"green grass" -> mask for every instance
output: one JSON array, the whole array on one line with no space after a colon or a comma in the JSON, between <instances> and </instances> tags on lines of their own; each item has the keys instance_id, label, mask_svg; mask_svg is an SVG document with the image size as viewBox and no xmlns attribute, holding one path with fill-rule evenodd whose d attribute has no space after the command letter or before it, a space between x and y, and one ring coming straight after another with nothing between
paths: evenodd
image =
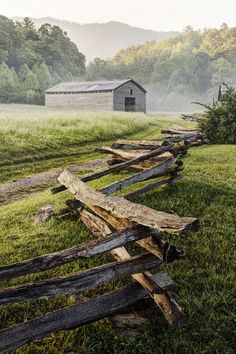
<instances>
[{"instance_id":1,"label":"green grass","mask_svg":"<svg viewBox=\"0 0 236 354\"><path fill-rule=\"evenodd\" d=\"M56 110L38 106L0 105L0 122L1 126L0 131L0 182L15 178L31 172L42 171L44 166L46 168L60 166L66 161L73 162L87 152L93 152L95 144L90 150L87 146L92 144L129 135L148 128L153 119L143 114L128 114L117 112L112 113L102 112L81 112L74 110Z\"/></svg>"},{"instance_id":2,"label":"green grass","mask_svg":"<svg viewBox=\"0 0 236 354\"><path fill-rule=\"evenodd\" d=\"M75 110L51 109L39 106L11 105L0 104L0 183L15 180L39 172L47 171L48 169L65 165L84 162L96 158L100 158L100 154L94 154L94 148L101 145L106 141L108 145L113 140L117 138L124 138L137 133L144 138L156 133L161 129L166 127L171 123L161 116L157 116L145 115L140 113L106 112L83 112ZM181 120L170 118L171 122L181 124L185 126L190 125Z\"/></svg>"},{"instance_id":3,"label":"green grass","mask_svg":"<svg viewBox=\"0 0 236 354\"><path fill-rule=\"evenodd\" d=\"M235 352L235 269L236 171L236 163L235 146L225 145L194 148L190 151L192 156L185 160L184 178L176 186L159 188L135 200L158 210L177 213L183 216L199 217L202 226L200 231L185 238L168 237L178 248L186 250L187 255L186 259L164 267L176 283L171 292L184 310L188 318L186 329L171 328L153 306L143 314L154 320L153 324L142 329L139 337L124 339L120 337L120 332L104 321L68 331L64 331L19 349L17 353L126 353L151 353L166 354L181 353L225 353L230 354ZM0 229L0 264L8 264L75 245L92 237L86 228L78 221L52 221L41 225L34 225L34 217L39 208L48 203L57 209L64 206L64 200L71 195L67 192L52 196L48 190L36 195L1 208ZM69 305L74 302L74 297L60 297L7 306L0 308L1 329ZM77 261L44 273L24 277L8 282L2 282L1 286L8 286L22 282L43 279L53 276L63 275L98 265L111 260L107 255L85 261ZM160 135L160 129L174 123L185 124L177 120L154 116L146 118L156 125L147 125L131 136L137 138L154 138ZM81 297L101 294L106 291L110 291L122 285L122 280L85 293ZM106 177L90 183L94 188L98 188L124 177L127 173ZM83 159L90 159L94 156L91 150L94 142L84 147ZM35 162L40 170L41 161L28 163L28 170L22 170L21 174L34 172ZM75 157L61 158L63 163ZM54 167L55 160L51 159L49 168ZM103 144L99 140L95 145ZM136 306L132 311L139 311ZM33 116L35 110L31 107ZM75 162L80 162L79 156Z\"/></svg>"}]
</instances>

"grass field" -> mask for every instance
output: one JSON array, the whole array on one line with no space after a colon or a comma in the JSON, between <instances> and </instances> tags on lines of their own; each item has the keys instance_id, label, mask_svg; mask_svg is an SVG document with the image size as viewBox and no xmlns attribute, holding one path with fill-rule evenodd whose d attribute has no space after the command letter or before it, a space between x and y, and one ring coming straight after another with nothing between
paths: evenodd
<instances>
[{"instance_id":1,"label":"grass field","mask_svg":"<svg viewBox=\"0 0 236 354\"><path fill-rule=\"evenodd\" d=\"M60 166L65 162L71 161L88 154L94 150L87 149L87 145L96 144L103 141L110 140L132 134L148 128L149 124L153 121L152 117L147 117L143 114L128 114L117 112L112 113L98 112L80 112L73 110L58 110L37 106L0 105L0 122L1 126L0 133L0 182L1 182L40 170L47 169L51 167ZM40 168L38 165L40 161Z\"/></svg>"},{"instance_id":2,"label":"grass field","mask_svg":"<svg viewBox=\"0 0 236 354\"><path fill-rule=\"evenodd\" d=\"M186 328L182 329L171 328L153 306L146 315L153 320L152 325L144 327L138 337L124 339L119 331L104 321L57 334L21 348L16 353L96 353L157 354L190 353L235 353L235 279L236 161L235 146L226 145L192 148L190 157L185 160L184 178L175 186L160 188L135 200L156 209L200 218L202 228L197 234L193 234L186 238L175 238L171 240L178 248L186 249L187 255L185 260L164 267L177 284L171 291L184 310L188 318ZM1 106L0 120L1 124L0 132L2 141L0 149L1 161L1 183L64 164L77 163L97 157L93 152L94 146L102 145L105 140L111 141L119 136L137 138L154 138L160 136L160 129L175 124L187 125L182 120L158 116L147 117L140 115L112 114L114 119L109 122L109 113L104 115L87 112L81 115L71 111L59 113L55 111L46 111L42 108ZM83 225L77 221L59 221L52 220L46 224L34 225L34 217L39 208L49 203L57 209L63 207L64 200L70 194L66 192L53 196L47 190L10 205L1 207L0 228L0 264L8 264L75 245L92 237ZM7 306L0 308L1 329L74 303L75 297L60 297ZM27 281L62 275L85 269L111 260L107 255L85 261L77 261L44 273L1 283L1 287ZM117 288L124 283L121 281L107 284L93 291L85 293L81 298ZM117 176L108 176L90 184L96 188L109 184L127 173ZM24 151L31 160L24 161ZM86 116L90 117L92 123L87 125ZM14 158L17 163L10 165Z\"/></svg>"}]
</instances>

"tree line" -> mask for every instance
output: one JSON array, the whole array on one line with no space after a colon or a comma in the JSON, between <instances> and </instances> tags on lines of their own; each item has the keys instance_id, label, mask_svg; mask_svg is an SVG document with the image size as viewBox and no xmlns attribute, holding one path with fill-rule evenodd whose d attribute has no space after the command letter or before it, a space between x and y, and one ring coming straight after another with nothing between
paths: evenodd
<instances>
[{"instance_id":1,"label":"tree line","mask_svg":"<svg viewBox=\"0 0 236 354\"><path fill-rule=\"evenodd\" d=\"M13 102L20 103L30 103L43 104L43 91L55 84L65 80L80 79L85 73L85 56L80 52L75 44L71 42L66 33L60 27L47 24L42 25L39 29L35 28L34 24L29 18L25 18L22 22L16 22L0 15L0 102L9 103Z\"/></svg>"},{"instance_id":2,"label":"tree line","mask_svg":"<svg viewBox=\"0 0 236 354\"><path fill-rule=\"evenodd\" d=\"M230 85L236 83L236 27L230 29L225 23L218 29L206 29L202 31L195 31L189 26L179 35L172 37L160 42L151 41L144 44L145 45L132 46L120 51L115 57L109 60L102 60L97 58L87 67L87 77L89 80L102 79L115 79L132 78L136 80L147 88L149 93L149 103L154 109L163 107L163 101L167 108L179 108L192 100L202 100L211 99L216 96L219 84L225 82Z\"/></svg>"},{"instance_id":3,"label":"tree line","mask_svg":"<svg viewBox=\"0 0 236 354\"><path fill-rule=\"evenodd\" d=\"M236 27L230 28L224 23L219 29L206 29L202 31L194 31L189 25L181 34L159 42L151 41L141 45L131 46L118 52L116 56L107 60L97 58L85 68L85 57L60 27L45 24L36 30L34 23L27 17L21 22L16 22L0 15L0 102L34 103L42 105L44 98L44 90L62 81L79 80L100 80L127 79L131 78L137 81L148 89L149 107L154 109L167 108L179 109L188 102L192 100L203 100L210 99L217 95L217 88L223 81L229 85L236 83Z\"/></svg>"}]
</instances>

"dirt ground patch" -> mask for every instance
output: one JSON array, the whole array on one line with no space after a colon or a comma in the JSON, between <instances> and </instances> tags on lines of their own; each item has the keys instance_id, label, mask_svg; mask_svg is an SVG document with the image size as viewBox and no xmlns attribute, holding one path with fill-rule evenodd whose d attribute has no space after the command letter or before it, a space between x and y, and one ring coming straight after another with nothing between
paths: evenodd
<instances>
[{"instance_id":1,"label":"dirt ground patch","mask_svg":"<svg viewBox=\"0 0 236 354\"><path fill-rule=\"evenodd\" d=\"M107 159L101 159L97 160L81 164L82 165L71 165L65 166L61 168L52 169L46 172L41 173L33 176L21 179L15 182L11 182L5 183L0 186L0 206L6 205L12 203L29 195L35 193L39 192L47 188L55 182L60 174L63 170L65 168L69 169L72 172L85 172L93 171L97 169L106 167Z\"/></svg>"}]
</instances>

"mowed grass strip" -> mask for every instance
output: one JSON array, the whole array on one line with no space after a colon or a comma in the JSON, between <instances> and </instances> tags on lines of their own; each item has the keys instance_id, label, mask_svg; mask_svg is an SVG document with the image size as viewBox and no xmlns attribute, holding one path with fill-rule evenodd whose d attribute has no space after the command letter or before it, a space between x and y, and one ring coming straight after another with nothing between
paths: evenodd
<instances>
[{"instance_id":1,"label":"mowed grass strip","mask_svg":"<svg viewBox=\"0 0 236 354\"><path fill-rule=\"evenodd\" d=\"M137 198L135 201L162 211L177 213L182 216L192 216L200 219L203 228L197 233L184 238L168 237L178 248L186 250L187 255L186 259L164 267L177 284L171 291L178 302L183 308L188 318L187 327L182 330L170 327L153 306L147 311L133 306L133 311L137 311L153 320L152 324L143 328L138 336L133 338L121 336L122 332L112 327L106 320L69 331L64 331L19 349L15 353L127 353L158 353L162 354L183 353L234 353L235 307L235 272L236 168L235 146L226 145L224 146L205 146L191 149L191 157L185 159L184 177L176 186L162 187ZM63 207L65 199L72 196L67 192L52 196L49 190L1 208L0 227L0 264L7 264L24 260L35 256L69 247L93 238L81 221L60 221L52 220L45 224L34 225L34 215L43 205L50 204L58 210ZM58 297L14 305L0 307L1 329L69 305L79 300L76 296ZM24 277L7 282L1 282L1 287L68 274L95 266L111 260L108 254L84 261L73 262L47 272ZM172 119L153 118L157 125L144 129L132 136L136 138L148 137L157 138L163 125L172 125ZM117 288L122 285L124 281L117 281L105 285L95 290L87 292L79 298L98 295ZM106 176L89 184L95 188L100 188L128 175L128 172L117 175ZM138 187L134 186L126 190Z\"/></svg>"}]
</instances>

